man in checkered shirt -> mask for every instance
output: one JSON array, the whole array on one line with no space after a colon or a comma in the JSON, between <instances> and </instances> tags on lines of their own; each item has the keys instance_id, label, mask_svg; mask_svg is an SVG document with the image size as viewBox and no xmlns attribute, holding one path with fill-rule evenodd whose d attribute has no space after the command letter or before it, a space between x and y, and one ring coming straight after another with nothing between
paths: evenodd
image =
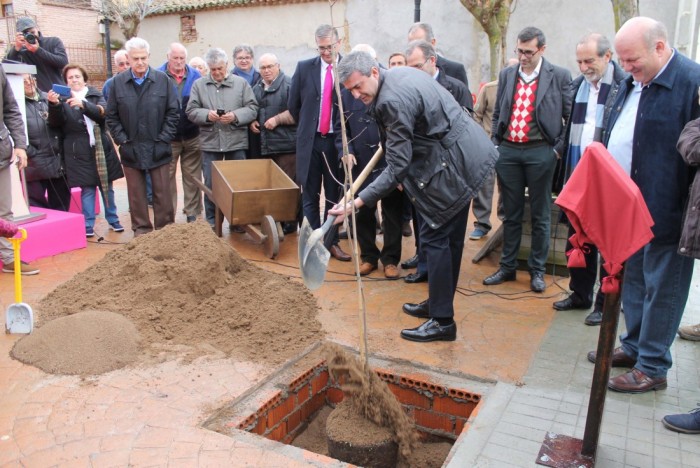
<instances>
[{"instance_id":1,"label":"man in checkered shirt","mask_svg":"<svg viewBox=\"0 0 700 468\"><path fill-rule=\"evenodd\" d=\"M499 150L499 159L496 165L496 171L500 181L505 217L502 255L498 271L484 279L484 285L494 285L516 280L517 257L520 246L526 187L531 207L532 243L528 261L530 273L530 289L535 292L542 292L547 288L544 279L545 266L549 248L550 228L551 187L556 163L563 153L565 145L565 123L569 117L572 98L571 75L566 69L554 65L542 58L546 48L545 35L536 27L527 27L518 34L516 52L520 64L503 69L499 75L497 95L492 124L492 140Z\"/></svg>"}]
</instances>

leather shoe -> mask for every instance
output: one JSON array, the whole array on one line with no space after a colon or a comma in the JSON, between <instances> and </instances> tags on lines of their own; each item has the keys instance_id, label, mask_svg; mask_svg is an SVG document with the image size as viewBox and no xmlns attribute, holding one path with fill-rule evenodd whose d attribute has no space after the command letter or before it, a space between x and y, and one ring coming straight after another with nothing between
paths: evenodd
<instances>
[{"instance_id":1,"label":"leather shoe","mask_svg":"<svg viewBox=\"0 0 700 468\"><path fill-rule=\"evenodd\" d=\"M401 263L401 268L406 269L412 269L417 267L418 263L418 255L414 255L414 256L405 261Z\"/></svg>"},{"instance_id":2,"label":"leather shoe","mask_svg":"<svg viewBox=\"0 0 700 468\"><path fill-rule=\"evenodd\" d=\"M384 266L384 272L385 278L390 279L397 279L401 276L400 275L399 271L396 265L389 264Z\"/></svg>"},{"instance_id":3,"label":"leather shoe","mask_svg":"<svg viewBox=\"0 0 700 468\"><path fill-rule=\"evenodd\" d=\"M603 314L601 310L594 309L585 319L584 322L586 325L593 326L600 325L602 322L602 318Z\"/></svg>"},{"instance_id":4,"label":"leather shoe","mask_svg":"<svg viewBox=\"0 0 700 468\"><path fill-rule=\"evenodd\" d=\"M612 359L612 367L621 367L632 368L636 363L636 359L629 356L623 351L622 347L618 347L613 350ZM596 351L590 351L587 355L588 360L593 363L597 362L596 361Z\"/></svg>"},{"instance_id":5,"label":"leather shoe","mask_svg":"<svg viewBox=\"0 0 700 468\"><path fill-rule=\"evenodd\" d=\"M617 392L634 394L643 393L653 390L659 390L667 388L667 380L665 377L653 378L648 376L636 368L626 373L610 379L608 383L608 388Z\"/></svg>"},{"instance_id":6,"label":"leather shoe","mask_svg":"<svg viewBox=\"0 0 700 468\"><path fill-rule=\"evenodd\" d=\"M435 319L429 319L420 326L415 328L402 330L400 336L407 340L420 342L441 341L456 341L456 323L454 322L449 325L441 326Z\"/></svg>"},{"instance_id":7,"label":"leather shoe","mask_svg":"<svg viewBox=\"0 0 700 468\"><path fill-rule=\"evenodd\" d=\"M544 274L541 272L534 271L530 272L531 278L530 285L533 292L541 293L545 291L546 285L544 279Z\"/></svg>"},{"instance_id":8,"label":"leather shoe","mask_svg":"<svg viewBox=\"0 0 700 468\"><path fill-rule=\"evenodd\" d=\"M359 272L361 276L369 275L369 274L377 269L377 265L373 264L369 262L364 262L360 265L359 270Z\"/></svg>"},{"instance_id":9,"label":"leather shoe","mask_svg":"<svg viewBox=\"0 0 700 468\"><path fill-rule=\"evenodd\" d=\"M352 257L346 253L337 245L338 244L332 246L329 250L330 254L336 259L340 261L347 262L351 261Z\"/></svg>"},{"instance_id":10,"label":"leather shoe","mask_svg":"<svg viewBox=\"0 0 700 468\"><path fill-rule=\"evenodd\" d=\"M429 312L428 299L418 304L414 303L406 303L402 306L402 310L407 314L414 317L421 318L429 318Z\"/></svg>"},{"instance_id":11,"label":"leather shoe","mask_svg":"<svg viewBox=\"0 0 700 468\"><path fill-rule=\"evenodd\" d=\"M419 273L418 272L407 275L404 279L405 282L411 284L416 283L420 283L428 281L428 276L427 272L425 273Z\"/></svg>"},{"instance_id":12,"label":"leather shoe","mask_svg":"<svg viewBox=\"0 0 700 468\"><path fill-rule=\"evenodd\" d=\"M487 277L483 280L483 284L488 286L493 285L497 285L507 281L515 281L516 277L516 272L514 271L508 272L504 270L499 268L495 273Z\"/></svg>"},{"instance_id":13,"label":"leather shoe","mask_svg":"<svg viewBox=\"0 0 700 468\"><path fill-rule=\"evenodd\" d=\"M592 305L583 301L575 294L571 294L566 298L562 300L553 303L553 308L556 310L562 311L578 309L589 309Z\"/></svg>"}]
</instances>

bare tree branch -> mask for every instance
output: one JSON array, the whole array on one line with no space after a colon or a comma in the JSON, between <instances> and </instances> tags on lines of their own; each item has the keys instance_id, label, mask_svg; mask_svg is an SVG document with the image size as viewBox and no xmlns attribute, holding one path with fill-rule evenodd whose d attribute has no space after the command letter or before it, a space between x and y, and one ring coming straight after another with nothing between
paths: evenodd
<instances>
[{"instance_id":1,"label":"bare tree branch","mask_svg":"<svg viewBox=\"0 0 700 468\"><path fill-rule=\"evenodd\" d=\"M161 11L164 7L162 0L102 0L102 6L101 13L109 20L116 23L127 40L133 37L137 36L141 22L148 16Z\"/></svg>"}]
</instances>

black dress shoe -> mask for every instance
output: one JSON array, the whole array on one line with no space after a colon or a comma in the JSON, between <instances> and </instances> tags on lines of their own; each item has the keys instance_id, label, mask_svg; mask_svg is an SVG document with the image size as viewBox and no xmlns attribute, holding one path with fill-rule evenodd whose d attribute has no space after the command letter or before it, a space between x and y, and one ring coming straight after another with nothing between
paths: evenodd
<instances>
[{"instance_id":1,"label":"black dress shoe","mask_svg":"<svg viewBox=\"0 0 700 468\"><path fill-rule=\"evenodd\" d=\"M553 303L553 308L557 310L562 311L577 309L589 309L591 306L591 304L581 300L576 294L571 294L566 298L562 300Z\"/></svg>"},{"instance_id":2,"label":"black dress shoe","mask_svg":"<svg viewBox=\"0 0 700 468\"><path fill-rule=\"evenodd\" d=\"M429 312L428 299L418 304L414 303L405 303L402 308L405 313L411 316L419 318L429 318Z\"/></svg>"},{"instance_id":3,"label":"black dress shoe","mask_svg":"<svg viewBox=\"0 0 700 468\"><path fill-rule=\"evenodd\" d=\"M487 277L483 280L483 284L488 286L500 284L507 281L515 281L516 277L516 272L514 271L508 272L504 270L499 268L495 273Z\"/></svg>"},{"instance_id":4,"label":"black dress shoe","mask_svg":"<svg viewBox=\"0 0 700 468\"><path fill-rule=\"evenodd\" d=\"M538 272L532 271L534 272L530 272L531 278L530 285L533 292L541 293L545 291L546 285L544 279L544 275L542 272Z\"/></svg>"},{"instance_id":5,"label":"black dress shoe","mask_svg":"<svg viewBox=\"0 0 700 468\"><path fill-rule=\"evenodd\" d=\"M455 341L456 337L456 323L454 322L449 325L441 326L435 319L429 319L420 326L415 328L402 330L400 336L407 340L420 342L439 341Z\"/></svg>"},{"instance_id":6,"label":"black dress shoe","mask_svg":"<svg viewBox=\"0 0 700 468\"><path fill-rule=\"evenodd\" d=\"M349 254L345 253L337 244L332 246L329 250L330 254L336 259L340 261L348 262L352 260L352 258Z\"/></svg>"},{"instance_id":7,"label":"black dress shoe","mask_svg":"<svg viewBox=\"0 0 700 468\"><path fill-rule=\"evenodd\" d=\"M584 322L586 325L593 326L600 325L602 322L602 318L603 314L601 310L594 309L585 319Z\"/></svg>"},{"instance_id":8,"label":"black dress shoe","mask_svg":"<svg viewBox=\"0 0 700 468\"><path fill-rule=\"evenodd\" d=\"M418 263L418 255L414 255L414 256L405 261L401 263L401 267L404 269L412 269L417 267Z\"/></svg>"},{"instance_id":9,"label":"black dress shoe","mask_svg":"<svg viewBox=\"0 0 700 468\"><path fill-rule=\"evenodd\" d=\"M425 273L420 273L416 272L408 275L404 278L404 281L409 284L427 282L428 280L428 276L427 272Z\"/></svg>"}]
</instances>

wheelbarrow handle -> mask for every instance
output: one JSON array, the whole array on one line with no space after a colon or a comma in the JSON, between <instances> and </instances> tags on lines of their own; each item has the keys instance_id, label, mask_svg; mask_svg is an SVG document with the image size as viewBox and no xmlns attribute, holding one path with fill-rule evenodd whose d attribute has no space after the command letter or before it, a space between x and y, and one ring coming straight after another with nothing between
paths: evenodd
<instances>
[{"instance_id":1,"label":"wheelbarrow handle","mask_svg":"<svg viewBox=\"0 0 700 468\"><path fill-rule=\"evenodd\" d=\"M339 203L343 205L353 198L355 194L373 170L377 163L383 156L383 149L380 144L377 150L365 167L354 181L350 189ZM324 239L324 244L328 249L331 245L335 234L331 229L336 218L334 215L329 215L324 223L321 230L325 233L333 232L333 236L327 234Z\"/></svg>"}]
</instances>

